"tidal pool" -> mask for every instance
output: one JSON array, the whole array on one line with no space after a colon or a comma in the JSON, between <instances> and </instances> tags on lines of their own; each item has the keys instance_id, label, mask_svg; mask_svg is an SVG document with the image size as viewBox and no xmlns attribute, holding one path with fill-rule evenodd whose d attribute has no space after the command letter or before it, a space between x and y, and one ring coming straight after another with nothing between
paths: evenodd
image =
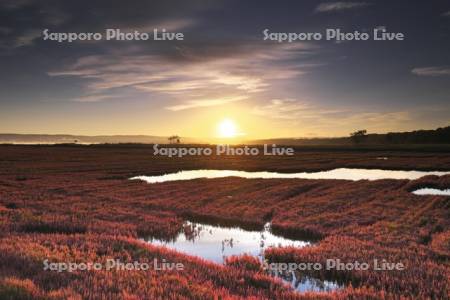
<instances>
[{"instance_id":1,"label":"tidal pool","mask_svg":"<svg viewBox=\"0 0 450 300\"><path fill-rule=\"evenodd\" d=\"M433 188L422 188L414 191L411 193L418 195L435 195L450 196L450 189L446 189L442 190Z\"/></svg>"},{"instance_id":2,"label":"tidal pool","mask_svg":"<svg viewBox=\"0 0 450 300\"><path fill-rule=\"evenodd\" d=\"M158 183L170 181L185 180L189 180L203 178L222 178L231 176L245 178L267 178L290 179L294 178L305 179L336 179L357 181L358 180L400 179L405 179L414 180L427 175L435 175L440 176L450 174L450 172L434 171L418 171L412 170L408 171L396 170L368 169L348 168L332 169L334 170L316 172L284 173L262 171L264 172L252 172L233 170L196 170L184 171L156 176L137 176L130 179L135 180L142 180L148 183Z\"/></svg>"},{"instance_id":3,"label":"tidal pool","mask_svg":"<svg viewBox=\"0 0 450 300\"><path fill-rule=\"evenodd\" d=\"M166 241L166 240L151 238L143 238L143 240L152 244L164 246L192 256L197 256L216 263L223 264L226 257L233 255L238 255L247 254L258 257L262 262L264 259L264 250L270 247L290 246L299 247L304 247L312 244L308 241L287 239L273 234L268 222L261 231L245 230L239 227L226 227L186 221L184 225L184 229L172 240ZM337 283L328 281L322 281L317 279L305 277L299 278L293 273L284 275L274 274L271 275L280 277L288 284L298 291L330 291L341 287Z\"/></svg>"},{"instance_id":4,"label":"tidal pool","mask_svg":"<svg viewBox=\"0 0 450 300\"><path fill-rule=\"evenodd\" d=\"M276 247L285 246L303 247L311 244L309 241L293 240L277 236L271 233L269 224L266 224L262 231L251 231L236 227L230 228L187 221L184 225L184 231L179 233L177 237L171 241L166 241L159 239L154 239L150 238L145 241L158 245L164 245L182 252L202 257L202 258L222 264L227 256L244 254L245 253L262 258L263 253L266 248L276 246Z\"/></svg>"}]
</instances>

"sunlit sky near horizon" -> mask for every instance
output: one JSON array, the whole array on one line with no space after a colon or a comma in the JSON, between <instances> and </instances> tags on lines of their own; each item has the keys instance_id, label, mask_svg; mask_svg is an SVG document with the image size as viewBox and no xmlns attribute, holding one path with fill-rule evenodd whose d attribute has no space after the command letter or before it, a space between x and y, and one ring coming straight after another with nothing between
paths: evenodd
<instances>
[{"instance_id":1,"label":"sunlit sky near horizon","mask_svg":"<svg viewBox=\"0 0 450 300\"><path fill-rule=\"evenodd\" d=\"M450 2L446 0L426 1L353 0L349 1L226 1L222 0L202 1L109 1L1 0L0 8L0 133L41 133L97 135L172 135L205 138L225 137L252 138L342 136L359 129L366 129L370 132L408 131L418 129L431 129L450 125ZM407 38L403 41L315 41L284 43L263 40L263 29L273 32L323 32L328 28L339 28L345 32L369 32L381 26L390 32L402 32ZM103 32L107 28L151 32L155 28L184 33L184 41L77 41L72 43L43 40L42 31L47 28L51 32Z\"/></svg>"}]
</instances>

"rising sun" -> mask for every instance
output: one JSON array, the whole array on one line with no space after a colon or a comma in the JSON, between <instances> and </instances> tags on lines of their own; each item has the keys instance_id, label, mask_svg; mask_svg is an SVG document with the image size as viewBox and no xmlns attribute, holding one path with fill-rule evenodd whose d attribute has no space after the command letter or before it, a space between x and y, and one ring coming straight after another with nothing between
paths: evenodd
<instances>
[{"instance_id":1,"label":"rising sun","mask_svg":"<svg viewBox=\"0 0 450 300\"><path fill-rule=\"evenodd\" d=\"M217 129L217 130L219 137L224 138L232 138L237 136L238 134L237 130L237 126L235 122L233 120L229 119L224 119L218 124Z\"/></svg>"}]
</instances>

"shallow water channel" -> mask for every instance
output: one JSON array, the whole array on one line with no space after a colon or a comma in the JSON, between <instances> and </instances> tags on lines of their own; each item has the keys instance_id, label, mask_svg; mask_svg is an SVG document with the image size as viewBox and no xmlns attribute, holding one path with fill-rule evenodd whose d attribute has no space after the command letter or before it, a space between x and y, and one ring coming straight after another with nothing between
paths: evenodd
<instances>
[{"instance_id":1,"label":"shallow water channel","mask_svg":"<svg viewBox=\"0 0 450 300\"><path fill-rule=\"evenodd\" d=\"M155 176L137 176L130 179L142 180L148 183L157 183L181 180L189 180L203 178L222 178L231 176L245 178L259 178L296 179L329 179L352 180L352 181L363 180L396 179L405 179L414 180L427 175L435 175L440 176L450 174L450 172L436 171L424 171L408 170L410 171L396 170L368 169L347 168L339 168L327 171L311 172L289 173L269 172L265 171L259 172L252 172L233 170L192 170Z\"/></svg>"},{"instance_id":2,"label":"shallow water channel","mask_svg":"<svg viewBox=\"0 0 450 300\"><path fill-rule=\"evenodd\" d=\"M450 189L446 189L442 190L433 188L421 188L412 192L413 194L418 195L435 195L446 196L450 196Z\"/></svg>"}]
</instances>

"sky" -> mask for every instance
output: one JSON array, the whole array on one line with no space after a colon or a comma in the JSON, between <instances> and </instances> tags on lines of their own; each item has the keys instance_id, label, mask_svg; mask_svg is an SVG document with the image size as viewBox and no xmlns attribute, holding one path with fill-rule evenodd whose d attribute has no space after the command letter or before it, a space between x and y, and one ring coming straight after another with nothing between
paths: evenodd
<instances>
[{"instance_id":1,"label":"sky","mask_svg":"<svg viewBox=\"0 0 450 300\"><path fill-rule=\"evenodd\" d=\"M356 130L365 129L370 133L431 129L450 125L450 2L446 0L418 1L353 0L349 1L245 1L229 0L194 1L180 0L158 1L89 1L1 0L0 8L0 132L99 135L177 135L189 137L215 138L221 125L232 123L235 137L252 138L345 136ZM404 41L346 41L324 40L281 42L264 38L263 30L273 33L322 33L335 27L344 32L372 32L376 28L405 35ZM151 33L156 29L183 33L183 40L138 40L129 41L101 40L62 42L44 39L43 30L53 33L104 33L108 28Z\"/></svg>"}]
</instances>

